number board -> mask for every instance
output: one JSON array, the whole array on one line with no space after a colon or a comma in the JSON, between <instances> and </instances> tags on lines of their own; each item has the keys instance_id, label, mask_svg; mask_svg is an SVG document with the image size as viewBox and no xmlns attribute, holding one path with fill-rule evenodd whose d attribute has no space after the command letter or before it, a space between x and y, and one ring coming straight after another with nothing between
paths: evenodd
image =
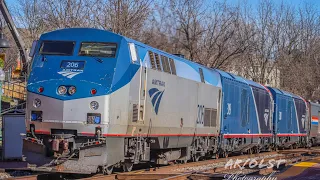
<instances>
[{"instance_id":1,"label":"number board","mask_svg":"<svg viewBox=\"0 0 320 180\"><path fill-rule=\"evenodd\" d=\"M85 63L85 61L63 61L62 60L61 65L60 67L64 69L84 69Z\"/></svg>"}]
</instances>

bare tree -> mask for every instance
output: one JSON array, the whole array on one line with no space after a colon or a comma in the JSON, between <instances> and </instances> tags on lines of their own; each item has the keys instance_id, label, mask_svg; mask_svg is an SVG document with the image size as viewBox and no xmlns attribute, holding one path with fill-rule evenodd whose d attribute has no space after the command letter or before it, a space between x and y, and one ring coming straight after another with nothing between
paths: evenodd
<instances>
[{"instance_id":1,"label":"bare tree","mask_svg":"<svg viewBox=\"0 0 320 180\"><path fill-rule=\"evenodd\" d=\"M45 21L45 26L49 29L56 29L74 27L90 27L91 25L91 17L90 19L91 9L89 9L93 6L93 2L91 1L79 0L42 0L41 4L42 4L41 12L44 23Z\"/></svg>"},{"instance_id":2,"label":"bare tree","mask_svg":"<svg viewBox=\"0 0 320 180\"><path fill-rule=\"evenodd\" d=\"M232 8L227 6L226 3L220 4L215 2L214 7L210 8L210 13L206 21L206 31L203 38L203 49L204 55L201 59L203 64L216 68L226 68L230 62L232 60L236 59L247 50L250 46L249 40L253 37L255 33L252 29L253 28L249 22L246 22L246 14L241 14L240 7Z\"/></svg>"},{"instance_id":3,"label":"bare tree","mask_svg":"<svg viewBox=\"0 0 320 180\"><path fill-rule=\"evenodd\" d=\"M248 49L240 54L240 60L237 62L240 63L242 67L240 68L244 76L260 83L266 84L269 79L271 74L277 71L275 68L278 62L279 54L280 50L279 49L281 42L281 37L284 26L286 15L283 4L276 8L271 1L261 1L257 10L258 12L257 17L254 17L252 12L249 13L250 24L249 24L245 34L249 34L253 36L248 37ZM244 8L246 9L247 4L244 4Z\"/></svg>"},{"instance_id":4,"label":"bare tree","mask_svg":"<svg viewBox=\"0 0 320 180\"><path fill-rule=\"evenodd\" d=\"M42 17L42 14L41 9L43 5L41 0L18 0L17 7L13 8L11 8L13 12L15 20L19 26L27 30L27 33L24 33L23 36L26 41L29 41L25 44L30 45L30 41L34 40L32 39L37 39L41 33L42 33L46 30L45 23Z\"/></svg>"},{"instance_id":5,"label":"bare tree","mask_svg":"<svg viewBox=\"0 0 320 180\"><path fill-rule=\"evenodd\" d=\"M204 9L202 0L170 0L170 8L173 18L176 19L176 24L173 24L176 29L175 36L176 41L178 41L181 46L182 50L184 50L187 54L187 58L188 58L194 61L199 61L198 56L199 51L200 53L200 42L205 31L204 25L204 19L206 15L206 9Z\"/></svg>"},{"instance_id":6,"label":"bare tree","mask_svg":"<svg viewBox=\"0 0 320 180\"><path fill-rule=\"evenodd\" d=\"M299 15L295 23L295 33L291 32L291 34L295 34L297 37L293 46L288 46L292 49L287 50L286 56L282 57L281 63L282 80L282 84L283 88L289 91L297 93L308 99L320 99L320 88L319 84L320 82L319 59L320 55L319 48L320 47L319 40L319 30L320 24L319 13L312 4L306 3L304 6L298 9Z\"/></svg>"},{"instance_id":7,"label":"bare tree","mask_svg":"<svg viewBox=\"0 0 320 180\"><path fill-rule=\"evenodd\" d=\"M93 12L96 26L105 29L110 29L114 32L117 33L134 38L139 38L141 30L144 26L144 24L149 16L151 12L151 4L152 0L106 0L108 1L102 0L97 0L95 3L96 5Z\"/></svg>"},{"instance_id":8,"label":"bare tree","mask_svg":"<svg viewBox=\"0 0 320 180\"><path fill-rule=\"evenodd\" d=\"M175 19L172 14L168 7L170 6L170 1L164 0L165 1L155 2L154 4L152 13L148 19L147 20L143 29L143 34L140 38L141 41L154 47L165 51L171 53L178 53L181 49L179 45L178 38L175 37L176 31L177 31L175 26L176 22Z\"/></svg>"}]
</instances>

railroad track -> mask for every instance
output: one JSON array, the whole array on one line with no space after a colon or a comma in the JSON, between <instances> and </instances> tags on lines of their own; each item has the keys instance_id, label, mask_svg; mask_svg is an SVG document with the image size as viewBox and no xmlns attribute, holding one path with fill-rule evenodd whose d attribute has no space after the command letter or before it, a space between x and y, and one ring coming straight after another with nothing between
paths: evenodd
<instances>
[{"instance_id":1,"label":"railroad track","mask_svg":"<svg viewBox=\"0 0 320 180\"><path fill-rule=\"evenodd\" d=\"M236 166L232 166L227 168L223 165L220 164L214 167L201 168L197 168L197 166L193 166L194 170L189 169L184 171L184 170L175 173L174 167L170 170L154 173L144 173L140 174L130 173L123 173L116 175L115 179L121 180L128 179L146 179L151 180L156 179L169 180L202 179L223 179L229 176L238 174L239 175L255 175L253 174L262 175L267 175L280 168L296 162L304 161L312 158L311 157L301 156L301 153L294 153L290 154L283 155L279 154L279 156L270 157L263 159L266 161L273 159L277 160L282 159L286 161L280 163L278 167L274 168L269 168L265 167L259 168L248 168L249 163L244 162L240 163ZM245 169L239 169L239 166L243 167ZM225 159L225 163L229 160ZM264 156L260 156L261 159ZM241 157L235 157L238 159ZM255 158L253 155L252 159ZM259 157L256 156L257 160ZM103 180L103 177L100 178ZM230 159L232 158L227 158Z\"/></svg>"},{"instance_id":2,"label":"railroad track","mask_svg":"<svg viewBox=\"0 0 320 180\"><path fill-rule=\"evenodd\" d=\"M265 168L267 167L250 169L245 162L239 163L239 166L244 166L244 169L239 170L238 166L233 167L226 169L225 165L230 159L234 159L243 160L250 158L251 159L264 159L264 161L268 161L272 159L277 160L282 159L287 161L279 164L282 168L292 163L303 161L316 157L317 156L300 156L303 154L318 154L320 151L312 152L312 150L295 149L289 154L290 150L275 152L270 152L257 154L236 156L233 157L193 162L185 164L177 164L161 167L158 169L151 169L150 171L140 170L134 171L127 173L121 173L105 176L95 177L94 179L103 180L116 179L120 180L129 179L143 179L148 180L159 179L168 180L175 179L173 180L188 179L208 179L212 178L217 179L223 179L226 174L233 174L240 173L243 175L257 174L264 175L269 174L275 169ZM86 178L88 179L92 179L94 178Z\"/></svg>"},{"instance_id":3,"label":"railroad track","mask_svg":"<svg viewBox=\"0 0 320 180\"><path fill-rule=\"evenodd\" d=\"M288 150L284 150L276 152L268 152L256 154L242 155L238 156L234 156L226 158L214 159L188 163L184 164L174 164L166 166L150 168L149 170L143 169L133 171L125 173L116 173L109 175L96 174L88 178L81 178L87 180L91 179L98 180L112 180L116 179L120 180L129 179L146 179L150 180L157 179L169 180L174 179L180 180L181 179L208 179L212 178L217 179L221 178L223 179L226 174L233 174L240 173L243 175L259 174L262 175L270 173L276 169L263 167L261 168L248 168L250 162L244 162L249 159L254 159L258 161L262 159L266 162L270 160L277 160L282 159L286 161L280 164L283 168L284 167L290 164L301 161L305 161L317 157L320 153L320 149L313 149L309 150L300 148L301 149ZM37 180L44 179L76 179L74 178L66 178L59 174L46 173L42 174L12 178L13 179ZM237 164L238 165L225 168L226 163L230 162L230 160L236 161L237 159L244 161ZM303 154L308 155L314 155L312 156L302 156ZM239 166L245 168L240 170Z\"/></svg>"}]
</instances>

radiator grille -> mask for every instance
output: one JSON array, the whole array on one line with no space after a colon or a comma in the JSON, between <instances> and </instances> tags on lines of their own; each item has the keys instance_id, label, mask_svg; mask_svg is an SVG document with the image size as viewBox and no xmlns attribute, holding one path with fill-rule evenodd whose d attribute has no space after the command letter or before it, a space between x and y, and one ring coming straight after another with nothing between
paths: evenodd
<instances>
[{"instance_id":1,"label":"radiator grille","mask_svg":"<svg viewBox=\"0 0 320 180\"><path fill-rule=\"evenodd\" d=\"M153 70L154 68L156 71L156 68L154 56L153 52L151 52L149 51L150 62Z\"/></svg>"},{"instance_id":2,"label":"radiator grille","mask_svg":"<svg viewBox=\"0 0 320 180\"><path fill-rule=\"evenodd\" d=\"M176 75L176 71L175 64L173 60L173 59L170 58L170 65L172 74Z\"/></svg>"},{"instance_id":3,"label":"radiator grille","mask_svg":"<svg viewBox=\"0 0 320 180\"><path fill-rule=\"evenodd\" d=\"M132 120L133 122L137 122L138 118L138 105L137 104L133 104L133 111L131 112L133 112L132 116Z\"/></svg>"},{"instance_id":4,"label":"radiator grille","mask_svg":"<svg viewBox=\"0 0 320 180\"><path fill-rule=\"evenodd\" d=\"M168 57L162 56L161 55L161 59L163 67L163 71L169 73L170 73L170 66L168 61Z\"/></svg>"},{"instance_id":5,"label":"radiator grille","mask_svg":"<svg viewBox=\"0 0 320 180\"><path fill-rule=\"evenodd\" d=\"M210 126L210 119L211 109L207 108L205 108L204 115L204 126Z\"/></svg>"},{"instance_id":6,"label":"radiator grille","mask_svg":"<svg viewBox=\"0 0 320 180\"><path fill-rule=\"evenodd\" d=\"M212 109L211 112L211 121L210 126L212 127L216 127L217 125L216 121L217 123L217 110L216 109Z\"/></svg>"},{"instance_id":7,"label":"radiator grille","mask_svg":"<svg viewBox=\"0 0 320 180\"><path fill-rule=\"evenodd\" d=\"M155 53L155 57L157 68L157 70L162 71L160 62L159 55Z\"/></svg>"},{"instance_id":8,"label":"radiator grille","mask_svg":"<svg viewBox=\"0 0 320 180\"><path fill-rule=\"evenodd\" d=\"M212 108L205 108L204 115L204 126L209 127L216 127L217 125L217 110Z\"/></svg>"}]
</instances>

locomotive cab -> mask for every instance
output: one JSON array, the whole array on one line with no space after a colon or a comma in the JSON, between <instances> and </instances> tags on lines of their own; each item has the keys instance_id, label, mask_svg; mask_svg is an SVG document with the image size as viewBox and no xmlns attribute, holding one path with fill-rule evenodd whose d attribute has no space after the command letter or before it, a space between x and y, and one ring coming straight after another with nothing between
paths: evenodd
<instances>
[{"instance_id":1,"label":"locomotive cab","mask_svg":"<svg viewBox=\"0 0 320 180\"><path fill-rule=\"evenodd\" d=\"M27 86L27 104L26 119L27 137L24 141L24 155L29 156L28 161L37 165L41 165L51 162L52 158L62 157L67 158L80 158L79 149L94 146L105 146L105 140L101 140L102 135L109 133L110 94L114 92L129 82L130 78L126 79L124 74L129 74L134 75L133 71L137 71L138 67L131 63L127 44L122 37L116 34L96 29L76 28L53 31L42 35L38 41L33 44L34 49L30 54L33 58Z\"/></svg>"}]
</instances>

